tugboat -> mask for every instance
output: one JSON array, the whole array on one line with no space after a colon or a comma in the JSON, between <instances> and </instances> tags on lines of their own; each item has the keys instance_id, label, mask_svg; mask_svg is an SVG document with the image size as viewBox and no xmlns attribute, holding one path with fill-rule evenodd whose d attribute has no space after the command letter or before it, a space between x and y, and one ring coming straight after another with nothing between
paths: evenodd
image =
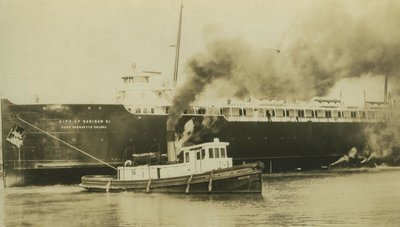
<instances>
[{"instance_id":1,"label":"tugboat","mask_svg":"<svg viewBox=\"0 0 400 227\"><path fill-rule=\"evenodd\" d=\"M262 172L263 166L262 162L245 164L236 166L232 166L232 158L227 156L227 146L230 144L226 142L221 142L216 137L213 142L209 142L191 146L183 147L180 152L183 161L171 164L129 166L131 162L127 161L124 166L118 167L117 176L103 175L88 175L82 177L80 186L89 191L101 191L105 192L114 191L129 191L146 192L171 193L262 193Z\"/></svg>"}]
</instances>

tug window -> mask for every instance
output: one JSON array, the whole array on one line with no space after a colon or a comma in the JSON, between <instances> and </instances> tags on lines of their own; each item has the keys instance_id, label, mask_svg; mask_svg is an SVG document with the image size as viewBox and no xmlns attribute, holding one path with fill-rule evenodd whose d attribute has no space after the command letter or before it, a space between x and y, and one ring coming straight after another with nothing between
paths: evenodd
<instances>
[{"instance_id":1,"label":"tug window","mask_svg":"<svg viewBox=\"0 0 400 227\"><path fill-rule=\"evenodd\" d=\"M185 162L189 162L189 152L185 152Z\"/></svg>"},{"instance_id":2,"label":"tug window","mask_svg":"<svg viewBox=\"0 0 400 227\"><path fill-rule=\"evenodd\" d=\"M209 148L209 156L210 160L212 158L214 158L213 151L213 149L211 148Z\"/></svg>"},{"instance_id":3,"label":"tug window","mask_svg":"<svg viewBox=\"0 0 400 227\"><path fill-rule=\"evenodd\" d=\"M226 153L225 148L221 148L221 158L225 158L226 157Z\"/></svg>"},{"instance_id":4,"label":"tug window","mask_svg":"<svg viewBox=\"0 0 400 227\"><path fill-rule=\"evenodd\" d=\"M206 158L205 157L205 149L202 149L201 152L202 159Z\"/></svg>"},{"instance_id":5,"label":"tug window","mask_svg":"<svg viewBox=\"0 0 400 227\"><path fill-rule=\"evenodd\" d=\"M201 158L201 156L200 151L198 151L196 152L197 160L200 160Z\"/></svg>"},{"instance_id":6,"label":"tug window","mask_svg":"<svg viewBox=\"0 0 400 227\"><path fill-rule=\"evenodd\" d=\"M219 153L219 149L218 148L214 148L215 156L215 158L219 158L220 157Z\"/></svg>"}]
</instances>

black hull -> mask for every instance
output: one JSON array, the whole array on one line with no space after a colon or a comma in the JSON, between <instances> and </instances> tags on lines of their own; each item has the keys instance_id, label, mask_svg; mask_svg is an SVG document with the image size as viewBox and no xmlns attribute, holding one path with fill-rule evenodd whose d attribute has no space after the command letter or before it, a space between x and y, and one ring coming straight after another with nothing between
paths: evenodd
<instances>
[{"instance_id":1,"label":"black hull","mask_svg":"<svg viewBox=\"0 0 400 227\"><path fill-rule=\"evenodd\" d=\"M248 164L212 172L208 172L191 176L187 176L162 179L156 179L136 181L121 181L112 176L101 176L97 175L93 176L83 176L81 186L89 191L106 192L117 192L124 191L164 193L206 194L216 194L239 193L255 193L260 194L262 191L262 173L259 164Z\"/></svg>"},{"instance_id":2,"label":"black hull","mask_svg":"<svg viewBox=\"0 0 400 227\"><path fill-rule=\"evenodd\" d=\"M133 153L154 152L166 153L166 115L135 115L127 111L123 105L88 105L84 104L74 105L15 105L6 100L2 100L2 166L6 175L16 169L21 168L28 171L40 169L44 170L56 167L68 169L77 166L89 169L96 168L99 163L94 160L32 128L15 118L15 114L42 129L106 162L121 165L125 160L130 159ZM239 121L229 122L223 117L209 117L211 124L207 127L202 126L202 121L206 116L183 116L178 123L176 130L178 134L182 133L185 123L192 119L194 123L196 133L189 142L196 144L211 141L216 137L223 141L229 142L229 153L235 163L258 161L264 161L267 171L279 171L320 168L328 165L347 153L353 146L362 151L366 143L365 128L372 126L380 126L384 123L342 122L263 122ZM23 146L19 149L4 139L16 124L26 130ZM29 182L34 182L38 179L25 179ZM108 174L108 171L98 174Z\"/></svg>"}]
</instances>

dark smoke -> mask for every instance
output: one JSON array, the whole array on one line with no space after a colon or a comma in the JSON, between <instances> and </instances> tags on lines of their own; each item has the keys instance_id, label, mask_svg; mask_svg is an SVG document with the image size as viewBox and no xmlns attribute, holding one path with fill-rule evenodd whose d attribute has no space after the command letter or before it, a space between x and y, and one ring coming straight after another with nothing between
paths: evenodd
<instances>
[{"instance_id":1,"label":"dark smoke","mask_svg":"<svg viewBox=\"0 0 400 227\"><path fill-rule=\"evenodd\" d=\"M179 133L178 137L176 138L176 142L175 144L178 149L176 150L180 150L180 148L187 146L192 146L190 145L206 142L202 140L209 135L214 135L219 132L220 127L220 123L217 117L213 116L207 116L202 118L192 118L186 122L183 128L183 132Z\"/></svg>"},{"instance_id":2,"label":"dark smoke","mask_svg":"<svg viewBox=\"0 0 400 227\"><path fill-rule=\"evenodd\" d=\"M400 25L400 4L395 1L388 1L370 2L360 1L351 9L342 4L346 2L324 2L323 7L317 7L310 12L310 17L306 18L300 26L293 30L294 34L289 34L287 41L287 51L288 59L299 76L312 83L314 95L325 96L339 79L351 77L360 77L368 74L373 75L387 75L394 81L398 80L400 53L400 33L397 29ZM395 92L399 91L399 87L394 87Z\"/></svg>"},{"instance_id":3,"label":"dark smoke","mask_svg":"<svg viewBox=\"0 0 400 227\"><path fill-rule=\"evenodd\" d=\"M229 76L231 74L231 70L235 67L232 59L234 58L230 52L225 50L221 49L221 51L212 54L212 56L208 56L206 60L197 59L193 59L189 61L189 66L192 71L192 73L186 82L180 88L174 98L167 123L167 130L175 130L175 126L179 119L181 114L196 98L204 89L207 84L210 84L217 78Z\"/></svg>"},{"instance_id":4,"label":"dark smoke","mask_svg":"<svg viewBox=\"0 0 400 227\"><path fill-rule=\"evenodd\" d=\"M345 1L322 1L314 4L306 14L299 16L299 22L285 34L285 38L279 47L281 51L279 52L273 49L255 49L243 40L235 39L220 39L208 44L207 52L202 55L195 56L189 64L192 74L191 81L198 79L198 66L205 67L211 62L224 68L216 67L218 73L208 70L210 79L201 85L202 90L186 90L193 98L203 91L206 84L211 91L219 87L217 95L225 97L237 97L242 98L249 96L260 98L269 98L284 99L288 97L293 97L299 100L307 101L316 96L325 96L338 81L345 78L356 78L364 76L379 76L388 75L391 81L392 91L398 94L400 89L397 85L399 81L400 55L400 3L393 1L368 2L368 5L363 1L353 2L353 8ZM224 65L224 56L229 56L229 65ZM193 66L193 61L202 63ZM191 84L190 80L185 86Z\"/></svg>"},{"instance_id":5,"label":"dark smoke","mask_svg":"<svg viewBox=\"0 0 400 227\"><path fill-rule=\"evenodd\" d=\"M214 91L218 97L235 97L242 98L249 96L260 98L283 99L290 97L300 100L308 101L314 97L327 95L332 87L339 81L345 78L356 78L366 76L389 76L391 90L396 95L400 94L399 78L400 70L400 3L396 1L337 1L321 1L313 3L308 11L294 22L293 27L285 34L285 38L279 47L280 52L270 49L257 49L239 39L220 39L209 43L205 53L194 56L188 63L188 70L189 74L187 80L181 87L173 101L173 105L167 125L167 129L173 129L179 119L181 112L200 96L205 89ZM385 149L375 150L371 152L385 153ZM398 131L399 127L391 126L397 128L391 132ZM372 149L372 145L367 149Z\"/></svg>"}]
</instances>

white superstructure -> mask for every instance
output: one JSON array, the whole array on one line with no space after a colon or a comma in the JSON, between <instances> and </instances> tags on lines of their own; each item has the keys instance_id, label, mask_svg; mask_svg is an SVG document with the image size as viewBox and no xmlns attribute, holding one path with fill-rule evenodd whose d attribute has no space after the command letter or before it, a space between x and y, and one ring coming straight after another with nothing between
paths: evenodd
<instances>
[{"instance_id":1,"label":"white superstructure","mask_svg":"<svg viewBox=\"0 0 400 227\"><path fill-rule=\"evenodd\" d=\"M118 167L118 180L141 180L158 179L194 175L214 170L232 167L232 158L227 156L227 146L230 144L226 142L220 142L219 139L214 139L214 141L197 145L185 147L181 149L183 156L183 163L164 165L145 165L132 167L128 166Z\"/></svg>"}]
</instances>

